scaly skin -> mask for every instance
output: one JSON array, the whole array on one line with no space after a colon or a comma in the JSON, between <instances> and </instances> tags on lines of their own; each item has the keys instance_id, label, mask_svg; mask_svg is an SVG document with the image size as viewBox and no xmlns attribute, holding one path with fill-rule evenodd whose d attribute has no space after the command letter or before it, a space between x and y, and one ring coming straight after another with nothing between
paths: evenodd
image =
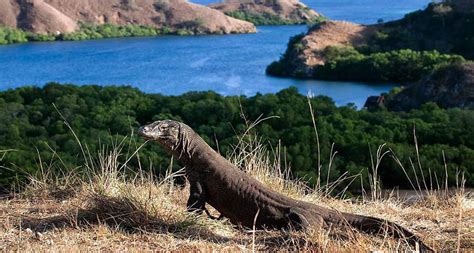
<instances>
[{"instance_id":1,"label":"scaly skin","mask_svg":"<svg viewBox=\"0 0 474 253\"><path fill-rule=\"evenodd\" d=\"M342 226L349 225L363 232L374 234L385 232L397 238L407 238L411 244L419 243L422 251L433 251L411 232L396 224L388 221L376 218L340 212L305 202L292 199L270 189L235 166L216 152L197 134L188 126L179 122L167 120L152 123L139 129L139 134L147 139L157 141L183 164L186 168L186 175L190 185L190 196L187 203L188 210L200 213L206 210L205 203L209 204L217 210L233 224L251 229L254 225L258 228L268 228L279 229L283 228L302 229L310 228L321 229L333 226Z\"/></svg>"}]
</instances>

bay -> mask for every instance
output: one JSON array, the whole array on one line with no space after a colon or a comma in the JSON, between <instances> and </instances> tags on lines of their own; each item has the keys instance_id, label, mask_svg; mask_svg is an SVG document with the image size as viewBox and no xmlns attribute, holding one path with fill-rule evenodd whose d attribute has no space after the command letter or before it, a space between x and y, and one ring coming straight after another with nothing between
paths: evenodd
<instances>
[{"instance_id":1,"label":"bay","mask_svg":"<svg viewBox=\"0 0 474 253\"><path fill-rule=\"evenodd\" d=\"M204 91L211 90L224 95L253 95L257 93L274 93L291 86L297 87L301 93L331 96L338 105L353 103L360 108L368 96L388 91L397 84L389 83L380 84L374 83L334 82L270 77L265 74L265 67L282 54L290 37L306 31L307 26L267 26L258 28L257 34L195 36L162 36L150 38L125 38L89 41L32 43L0 46L0 90L30 85L43 85L48 82L109 85L130 85L148 93L160 93L168 95L177 95L190 91ZM402 17L404 13L423 8L430 1L424 0L397 1L387 0L320 0L303 2L332 18L364 23L368 23L378 19L390 20ZM210 1L205 0L194 0L205 5Z\"/></svg>"}]
</instances>

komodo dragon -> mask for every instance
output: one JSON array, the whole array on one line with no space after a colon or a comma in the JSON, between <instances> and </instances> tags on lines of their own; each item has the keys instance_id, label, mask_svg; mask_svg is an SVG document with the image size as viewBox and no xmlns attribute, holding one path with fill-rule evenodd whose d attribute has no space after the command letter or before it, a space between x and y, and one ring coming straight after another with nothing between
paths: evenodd
<instances>
[{"instance_id":1,"label":"komodo dragon","mask_svg":"<svg viewBox=\"0 0 474 253\"><path fill-rule=\"evenodd\" d=\"M382 219L340 212L305 202L292 199L270 189L238 168L215 151L196 133L188 126L180 122L169 120L155 122L140 128L138 133L146 139L156 141L179 160L185 167L187 178L190 184L190 196L187 203L188 211L206 212L205 203L209 204L217 210L232 223L236 225L251 228L255 225L258 228L272 228L276 229L289 228L298 230L310 227L315 228L326 228L330 226L343 226L347 224L361 231L372 234L387 232L391 235L398 238L406 238L413 246L418 242L422 251L434 251L416 236L406 229L394 223Z\"/></svg>"}]
</instances>

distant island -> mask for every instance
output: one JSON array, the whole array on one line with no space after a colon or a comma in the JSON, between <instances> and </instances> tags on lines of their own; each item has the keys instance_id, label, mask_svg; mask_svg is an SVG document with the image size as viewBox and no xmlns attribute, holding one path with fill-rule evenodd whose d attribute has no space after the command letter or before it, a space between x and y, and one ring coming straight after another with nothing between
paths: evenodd
<instances>
[{"instance_id":1,"label":"distant island","mask_svg":"<svg viewBox=\"0 0 474 253\"><path fill-rule=\"evenodd\" d=\"M378 24L369 26L340 21L328 21L314 26L306 33L292 38L289 43L288 48L280 60L273 63L266 69L269 75L334 80L393 82L412 82L417 81L429 74L438 67L474 59L474 2L467 0L453 0L440 3L431 3L426 9L407 14L403 19L386 23L380 19Z\"/></svg>"},{"instance_id":2,"label":"distant island","mask_svg":"<svg viewBox=\"0 0 474 253\"><path fill-rule=\"evenodd\" d=\"M315 23L325 20L325 18L304 4L297 0L276 0L272 1L250 0L224 0L220 3L211 4L210 7L214 8L223 12L227 15L231 16L235 18L248 21L256 25L289 25Z\"/></svg>"},{"instance_id":3,"label":"distant island","mask_svg":"<svg viewBox=\"0 0 474 253\"><path fill-rule=\"evenodd\" d=\"M184 0L113 0L107 1L85 0L30 0L26 1L2 0L0 4L0 44L6 44L32 41L72 40L138 36L153 36L161 34L176 34L180 35L209 34L252 33L257 31L253 24L227 16L221 12L202 5L194 4Z\"/></svg>"}]
</instances>

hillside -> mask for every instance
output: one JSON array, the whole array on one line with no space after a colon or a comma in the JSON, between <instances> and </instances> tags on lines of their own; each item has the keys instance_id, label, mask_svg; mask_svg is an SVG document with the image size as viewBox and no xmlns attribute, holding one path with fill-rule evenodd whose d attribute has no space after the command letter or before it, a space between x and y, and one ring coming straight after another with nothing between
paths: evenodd
<instances>
[{"instance_id":1,"label":"hillside","mask_svg":"<svg viewBox=\"0 0 474 253\"><path fill-rule=\"evenodd\" d=\"M75 31L79 28L79 23L96 24L111 24L123 26L128 25L141 25L160 28L165 27L172 29L189 29L197 33L223 33L221 34L255 32L255 27L250 23L229 17L220 12L207 7L191 3L185 0L103 0L99 1L93 0L2 0L0 4L0 25L17 28L36 33L47 34L67 33Z\"/></svg>"},{"instance_id":2,"label":"hillside","mask_svg":"<svg viewBox=\"0 0 474 253\"><path fill-rule=\"evenodd\" d=\"M324 79L368 81L417 81L419 76L404 77L400 74L398 80L390 77L396 75L392 73L382 73L378 76L363 74L367 77L354 78L344 73L347 69L356 68L364 72L370 67L381 65L384 72L392 72L406 64L409 59L404 59L400 57L390 58L393 54L403 54L403 50L409 49L415 52L429 52L433 54L447 54L439 58L446 58L450 62L448 55L459 55L467 59L474 59L474 11L471 3L460 0L453 0L453 1L429 5L426 9L408 14L403 19L391 22L375 24L366 26L346 22L334 21L324 22L313 27L305 34L291 40L285 53L280 60L269 66L268 73L274 75ZM435 66L445 63L441 60L429 65L430 71ZM410 53L419 63L425 63L422 55L418 57ZM399 60L400 64L396 66L389 66L384 62L385 58L393 65ZM328 65L320 71L322 65ZM413 69L420 72L427 70Z\"/></svg>"},{"instance_id":3,"label":"hillside","mask_svg":"<svg viewBox=\"0 0 474 253\"><path fill-rule=\"evenodd\" d=\"M257 25L271 25L294 24L313 23L322 19L321 15L316 12L297 0L280 0L272 1L250 0L227 0L220 3L211 4L210 7L221 11L230 16L249 21Z\"/></svg>"},{"instance_id":4,"label":"hillside","mask_svg":"<svg viewBox=\"0 0 474 253\"><path fill-rule=\"evenodd\" d=\"M440 69L418 82L401 90L398 94L388 98L385 103L388 109L398 111L406 111L420 108L424 103L433 102L443 108L459 107L460 108L474 108L474 63L468 63L468 64L448 66Z\"/></svg>"}]
</instances>

